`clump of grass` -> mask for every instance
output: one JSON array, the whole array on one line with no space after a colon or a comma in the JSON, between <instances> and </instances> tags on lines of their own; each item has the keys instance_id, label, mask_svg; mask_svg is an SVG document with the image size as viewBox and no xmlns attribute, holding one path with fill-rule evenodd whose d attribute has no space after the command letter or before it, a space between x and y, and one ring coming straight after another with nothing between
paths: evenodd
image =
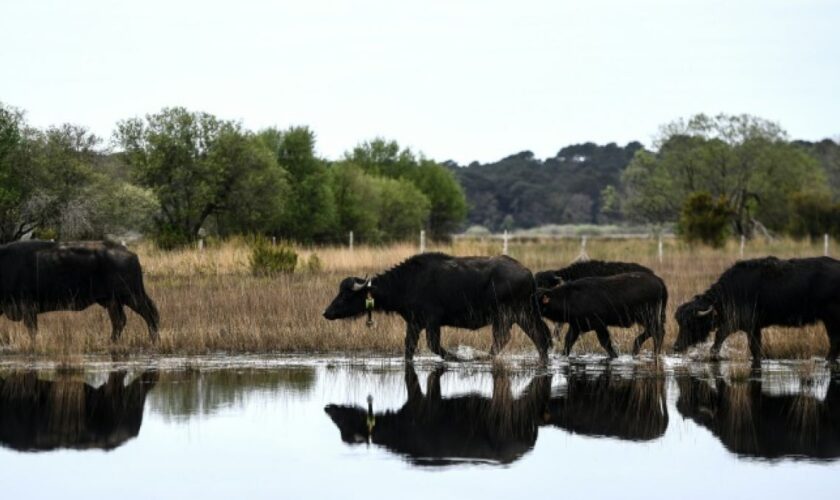
<instances>
[{"instance_id":1,"label":"clump of grass","mask_svg":"<svg viewBox=\"0 0 840 500\"><path fill-rule=\"evenodd\" d=\"M253 275L258 276L275 276L281 274L293 273L298 261L298 255L292 248L284 245L279 246L275 246L262 239L258 239L252 246L250 261L250 268Z\"/></svg>"}]
</instances>

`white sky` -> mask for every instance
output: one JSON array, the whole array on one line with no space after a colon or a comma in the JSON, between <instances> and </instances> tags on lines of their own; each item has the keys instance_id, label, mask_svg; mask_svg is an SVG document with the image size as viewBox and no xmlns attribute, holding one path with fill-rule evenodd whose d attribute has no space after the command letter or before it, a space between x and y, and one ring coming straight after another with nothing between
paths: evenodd
<instances>
[{"instance_id":1,"label":"white sky","mask_svg":"<svg viewBox=\"0 0 840 500\"><path fill-rule=\"evenodd\" d=\"M561 146L584 141L624 143L636 139L648 144L660 124L699 112L750 113L780 122L792 137L814 140L840 136L840 2L836 1L529 1L451 0L443 2L391 0L228 1L0 0L0 101L27 110L29 121L38 126L68 122L82 124L108 138L116 121L178 104L240 121L250 128L304 124L315 129L320 153L333 159L360 141L377 136L389 137L439 160L491 161L528 148L541 157L554 155Z\"/></svg>"}]
</instances>

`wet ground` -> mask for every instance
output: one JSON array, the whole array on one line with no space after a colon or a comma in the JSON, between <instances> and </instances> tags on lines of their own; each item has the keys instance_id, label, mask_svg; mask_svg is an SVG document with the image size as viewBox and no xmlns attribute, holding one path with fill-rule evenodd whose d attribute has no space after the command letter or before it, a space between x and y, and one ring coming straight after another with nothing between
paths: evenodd
<instances>
[{"instance_id":1,"label":"wet ground","mask_svg":"<svg viewBox=\"0 0 840 500\"><path fill-rule=\"evenodd\" d=\"M668 357L658 364L624 357L609 364L597 355L540 367L528 358L509 358L503 363L476 362L449 365L425 358L406 368L400 359L378 358L217 357L113 360L87 359L81 366L14 358L0 359L0 481L4 498L94 498L105 495L123 498L245 497L322 498L509 498L535 494L554 497L688 498L781 497L836 498L840 459L840 374L820 361L767 362L758 370L743 364L695 364Z\"/></svg>"}]
</instances>

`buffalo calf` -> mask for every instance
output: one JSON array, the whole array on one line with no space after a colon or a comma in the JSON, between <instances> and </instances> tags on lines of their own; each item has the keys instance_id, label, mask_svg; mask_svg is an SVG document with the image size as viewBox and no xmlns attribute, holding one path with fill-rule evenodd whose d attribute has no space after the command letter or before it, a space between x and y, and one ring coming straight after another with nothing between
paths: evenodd
<instances>
[{"instance_id":1,"label":"buffalo calf","mask_svg":"<svg viewBox=\"0 0 840 500\"><path fill-rule=\"evenodd\" d=\"M565 337L564 354L568 357L574 344L581 333L596 330L599 342L611 358L617 356L609 335L608 326L628 327L637 324L642 325L644 331L634 340L633 355L638 354L642 344L649 338L653 337L655 354L659 354L664 336L665 309L667 302L667 290L663 280L650 273L632 272L603 277L587 277L564 283L554 288L541 291L539 295L542 315L558 323L569 323L569 329Z\"/></svg>"}]
</instances>

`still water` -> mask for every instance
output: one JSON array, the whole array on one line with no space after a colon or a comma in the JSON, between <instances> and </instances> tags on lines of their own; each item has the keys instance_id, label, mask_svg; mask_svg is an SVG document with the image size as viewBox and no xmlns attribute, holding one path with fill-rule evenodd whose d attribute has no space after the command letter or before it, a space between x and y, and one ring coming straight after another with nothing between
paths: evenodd
<instances>
[{"instance_id":1,"label":"still water","mask_svg":"<svg viewBox=\"0 0 840 500\"><path fill-rule=\"evenodd\" d=\"M623 358L609 364L594 357L570 363L555 361L548 370L513 357L503 364L471 363L457 365L421 360L408 369L397 359L226 358L90 361L84 370L65 370L44 362L0 361L0 491L3 498L94 498L105 495L127 498L510 498L531 495L644 498L774 498L779 497L838 498L840 491L840 375L819 362L767 363L758 371L737 364L686 364L671 358L657 365Z\"/></svg>"}]
</instances>

